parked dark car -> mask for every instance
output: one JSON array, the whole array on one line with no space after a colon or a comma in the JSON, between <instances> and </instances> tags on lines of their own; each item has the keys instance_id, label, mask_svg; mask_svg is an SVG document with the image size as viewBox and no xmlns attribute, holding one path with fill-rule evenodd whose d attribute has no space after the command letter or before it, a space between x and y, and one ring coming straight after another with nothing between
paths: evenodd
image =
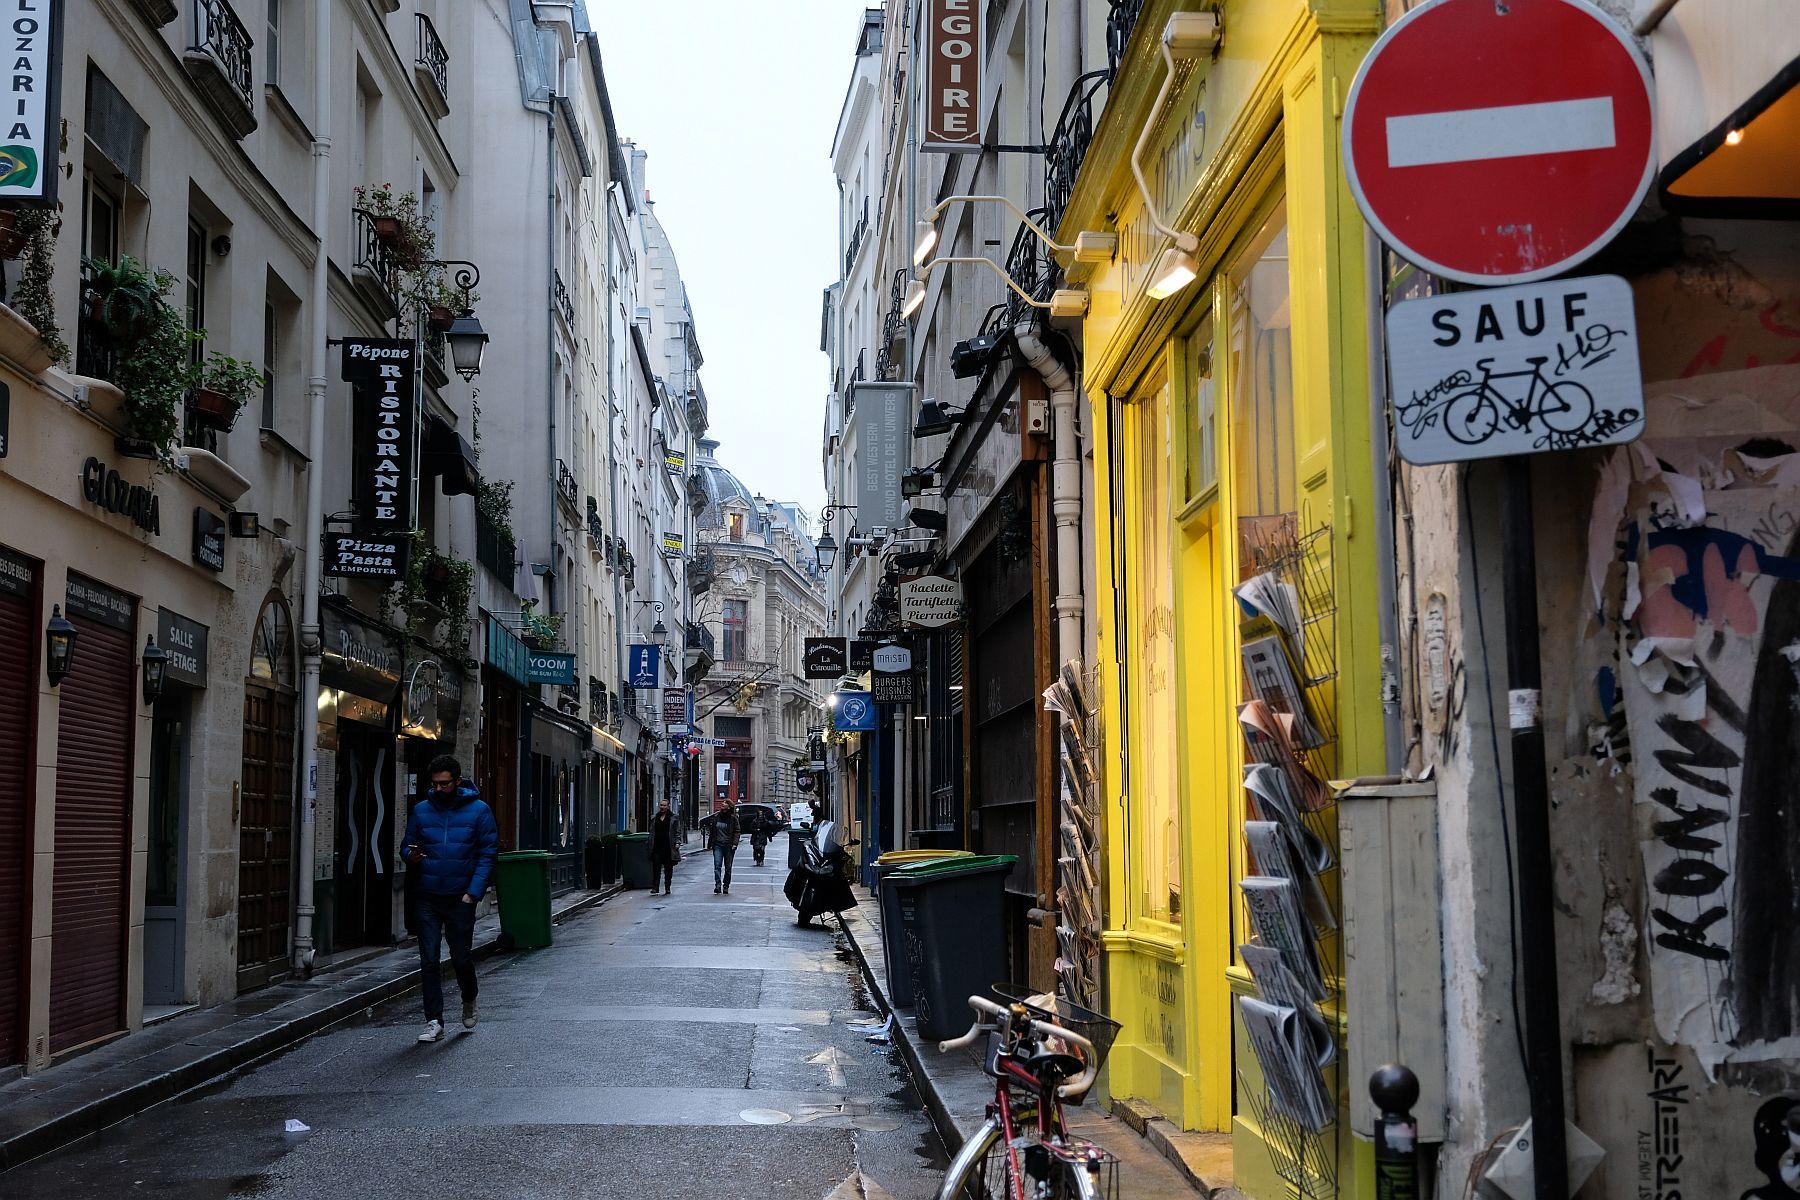
<instances>
[{"instance_id":1,"label":"parked dark car","mask_svg":"<svg viewBox=\"0 0 1800 1200\"><path fill-rule=\"evenodd\" d=\"M748 801L737 806L741 835L748 839L760 830L766 837L772 837L777 833L788 828L788 822L783 811L773 805ZM709 814L701 819L700 826L704 833L714 814Z\"/></svg>"}]
</instances>

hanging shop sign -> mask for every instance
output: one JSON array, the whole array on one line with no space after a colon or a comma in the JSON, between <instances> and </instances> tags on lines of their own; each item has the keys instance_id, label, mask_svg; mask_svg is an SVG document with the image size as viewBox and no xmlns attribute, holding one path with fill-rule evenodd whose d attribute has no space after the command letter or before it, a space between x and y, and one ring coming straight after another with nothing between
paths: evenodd
<instances>
[{"instance_id":1,"label":"hanging shop sign","mask_svg":"<svg viewBox=\"0 0 1800 1200\"><path fill-rule=\"evenodd\" d=\"M330 533L324 536L325 554L324 576L387 580L395 580L404 577L411 534L352 534Z\"/></svg>"},{"instance_id":2,"label":"hanging shop sign","mask_svg":"<svg viewBox=\"0 0 1800 1200\"><path fill-rule=\"evenodd\" d=\"M135 603L129 595L102 584L71 574L68 579L65 594L65 611L70 616L80 616L123 631L132 632L135 622Z\"/></svg>"},{"instance_id":3,"label":"hanging shop sign","mask_svg":"<svg viewBox=\"0 0 1800 1200\"><path fill-rule=\"evenodd\" d=\"M978 107L980 101L982 64L978 0L927 0L927 15L925 55L926 78L925 129L921 149L940 152L978 152L981 147Z\"/></svg>"},{"instance_id":4,"label":"hanging shop sign","mask_svg":"<svg viewBox=\"0 0 1800 1200\"><path fill-rule=\"evenodd\" d=\"M1366 57L1349 92L1342 123L1347 179L1361 211L1383 240L1409 261L1437 275L1478 284L1519 284L1560 275L1602 249L1636 212L1649 187L1656 163L1650 72L1623 25L1585 0L1442 0L1414 8L1386 31Z\"/></svg>"},{"instance_id":5,"label":"hanging shop sign","mask_svg":"<svg viewBox=\"0 0 1800 1200\"><path fill-rule=\"evenodd\" d=\"M654 644L631 644L628 649L627 684L633 688L648 689L656 687L661 678L661 646Z\"/></svg>"},{"instance_id":6,"label":"hanging shop sign","mask_svg":"<svg viewBox=\"0 0 1800 1200\"><path fill-rule=\"evenodd\" d=\"M433 656L409 664L401 707L400 731L403 735L442 741L454 741L456 726L461 714L463 687L459 673Z\"/></svg>"},{"instance_id":7,"label":"hanging shop sign","mask_svg":"<svg viewBox=\"0 0 1800 1200\"><path fill-rule=\"evenodd\" d=\"M853 639L850 643L848 662L849 673L859 674L873 670L873 655L881 643L871 639Z\"/></svg>"},{"instance_id":8,"label":"hanging shop sign","mask_svg":"<svg viewBox=\"0 0 1800 1200\"><path fill-rule=\"evenodd\" d=\"M487 663L520 685L530 683L527 673L527 660L529 652L523 641L491 615L486 618L485 655Z\"/></svg>"},{"instance_id":9,"label":"hanging shop sign","mask_svg":"<svg viewBox=\"0 0 1800 1200\"><path fill-rule=\"evenodd\" d=\"M885 672L877 670L872 676L872 696L877 703L899 703L910 704L916 701L916 676L909 670L898 672Z\"/></svg>"},{"instance_id":10,"label":"hanging shop sign","mask_svg":"<svg viewBox=\"0 0 1800 1200\"><path fill-rule=\"evenodd\" d=\"M55 202L61 127L58 104L61 88L60 71L63 0L12 0L7 4L6 37L11 85L0 137L0 200Z\"/></svg>"},{"instance_id":11,"label":"hanging shop sign","mask_svg":"<svg viewBox=\"0 0 1800 1200\"><path fill-rule=\"evenodd\" d=\"M847 640L840 637L809 637L804 639L803 659L804 665L804 677L808 679L835 679L846 673L848 662Z\"/></svg>"},{"instance_id":12,"label":"hanging shop sign","mask_svg":"<svg viewBox=\"0 0 1800 1200\"><path fill-rule=\"evenodd\" d=\"M537 684L572 685L575 681L575 655L571 653L540 651L533 650L528 653L526 669L528 683Z\"/></svg>"},{"instance_id":13,"label":"hanging shop sign","mask_svg":"<svg viewBox=\"0 0 1800 1200\"><path fill-rule=\"evenodd\" d=\"M1407 463L1432 464L1623 443L1637 439L1644 427L1644 408L1632 289L1621 276L1597 276L1435 296L1397 303L1387 315L1393 419L1398 449Z\"/></svg>"},{"instance_id":14,"label":"hanging shop sign","mask_svg":"<svg viewBox=\"0 0 1800 1200\"><path fill-rule=\"evenodd\" d=\"M684 537L683 533L665 532L662 536L661 545L662 551L666 557L680 557L684 552Z\"/></svg>"},{"instance_id":15,"label":"hanging shop sign","mask_svg":"<svg viewBox=\"0 0 1800 1200\"><path fill-rule=\"evenodd\" d=\"M912 384L864 382L854 385L854 406L851 419L855 427L856 461L856 524L865 536L878 529L897 530L903 524L902 476L908 465L912 440Z\"/></svg>"},{"instance_id":16,"label":"hanging shop sign","mask_svg":"<svg viewBox=\"0 0 1800 1200\"><path fill-rule=\"evenodd\" d=\"M795 783L796 788L803 792L810 792L814 790L815 784L815 778L810 768L798 768L796 772Z\"/></svg>"},{"instance_id":17,"label":"hanging shop sign","mask_svg":"<svg viewBox=\"0 0 1800 1200\"><path fill-rule=\"evenodd\" d=\"M83 499L111 513L128 517L134 525L153 535L160 535L160 500L149 486L130 482L115 469L93 457L84 460L80 476Z\"/></svg>"},{"instance_id":18,"label":"hanging shop sign","mask_svg":"<svg viewBox=\"0 0 1800 1200\"><path fill-rule=\"evenodd\" d=\"M889 644L881 646L873 652L871 663L872 670L875 674L890 673L900 673L912 670L913 662L912 653L907 647Z\"/></svg>"},{"instance_id":19,"label":"hanging shop sign","mask_svg":"<svg viewBox=\"0 0 1800 1200\"><path fill-rule=\"evenodd\" d=\"M962 596L959 581L939 576L924 576L900 582L899 586L900 614L903 623L924 628L937 628L960 621L962 614Z\"/></svg>"},{"instance_id":20,"label":"hanging shop sign","mask_svg":"<svg viewBox=\"0 0 1800 1200\"><path fill-rule=\"evenodd\" d=\"M191 555L195 562L215 572L224 571L226 526L217 514L203 507L195 507L193 522L193 539Z\"/></svg>"},{"instance_id":21,"label":"hanging shop sign","mask_svg":"<svg viewBox=\"0 0 1800 1200\"><path fill-rule=\"evenodd\" d=\"M399 684L403 655L399 636L391 630L382 630L348 617L336 608L322 606L320 613L324 678L329 686L385 702L391 699Z\"/></svg>"},{"instance_id":22,"label":"hanging shop sign","mask_svg":"<svg viewBox=\"0 0 1800 1200\"><path fill-rule=\"evenodd\" d=\"M688 690L683 687L662 689L662 718L667 733L686 732L690 726L689 715Z\"/></svg>"},{"instance_id":23,"label":"hanging shop sign","mask_svg":"<svg viewBox=\"0 0 1800 1200\"><path fill-rule=\"evenodd\" d=\"M666 468L669 473L678 475L684 472L686 467L686 452L681 450L670 449L665 451L664 459Z\"/></svg>"},{"instance_id":24,"label":"hanging shop sign","mask_svg":"<svg viewBox=\"0 0 1800 1200\"><path fill-rule=\"evenodd\" d=\"M413 520L412 493L414 475L415 347L411 339L348 339L344 344L341 377L356 389L353 431L355 461L366 474L359 480L358 527L362 532L408 530Z\"/></svg>"},{"instance_id":25,"label":"hanging shop sign","mask_svg":"<svg viewBox=\"0 0 1800 1200\"><path fill-rule=\"evenodd\" d=\"M158 616L157 645L168 654L165 678L194 688L205 688L207 684L208 660L208 628L164 607Z\"/></svg>"},{"instance_id":26,"label":"hanging shop sign","mask_svg":"<svg viewBox=\"0 0 1800 1200\"><path fill-rule=\"evenodd\" d=\"M872 693L862 691L841 691L836 694L838 702L834 710L834 725L838 732L875 732L878 712Z\"/></svg>"}]
</instances>

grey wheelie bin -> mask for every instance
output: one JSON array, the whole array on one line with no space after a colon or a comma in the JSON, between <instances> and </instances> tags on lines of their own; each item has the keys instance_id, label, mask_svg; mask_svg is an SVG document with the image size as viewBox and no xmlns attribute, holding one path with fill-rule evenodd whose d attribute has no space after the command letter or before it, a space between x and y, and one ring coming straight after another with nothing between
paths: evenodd
<instances>
[{"instance_id":1,"label":"grey wheelie bin","mask_svg":"<svg viewBox=\"0 0 1800 1200\"><path fill-rule=\"evenodd\" d=\"M949 1039L965 1032L975 1018L966 1001L973 994L988 994L990 985L1009 974L1004 916L1004 882L1017 860L1013 855L956 857L918 864L889 874L884 884L895 891L903 929L914 1011L921 1036L933 1040Z\"/></svg>"},{"instance_id":2,"label":"grey wheelie bin","mask_svg":"<svg viewBox=\"0 0 1800 1200\"><path fill-rule=\"evenodd\" d=\"M647 833L625 833L618 837L619 864L625 887L633 889L649 888L653 880L650 858L650 847L651 835Z\"/></svg>"}]
</instances>

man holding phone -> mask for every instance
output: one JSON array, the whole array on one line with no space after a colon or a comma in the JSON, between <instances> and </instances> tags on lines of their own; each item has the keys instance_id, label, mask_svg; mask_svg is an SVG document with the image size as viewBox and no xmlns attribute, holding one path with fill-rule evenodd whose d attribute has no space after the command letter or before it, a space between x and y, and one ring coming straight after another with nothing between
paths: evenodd
<instances>
[{"instance_id":1,"label":"man holding phone","mask_svg":"<svg viewBox=\"0 0 1800 1200\"><path fill-rule=\"evenodd\" d=\"M429 793L413 806L402 845L403 857L419 875L419 894L416 911L426 1025L419 1042L436 1042L443 1036L443 996L440 959L441 943L446 939L462 997L462 1024L469 1031L477 1025L477 979L472 962L472 936L477 903L485 893L497 856L498 830L494 816L473 786L461 783L460 763L452 756L440 755L428 764Z\"/></svg>"}]
</instances>

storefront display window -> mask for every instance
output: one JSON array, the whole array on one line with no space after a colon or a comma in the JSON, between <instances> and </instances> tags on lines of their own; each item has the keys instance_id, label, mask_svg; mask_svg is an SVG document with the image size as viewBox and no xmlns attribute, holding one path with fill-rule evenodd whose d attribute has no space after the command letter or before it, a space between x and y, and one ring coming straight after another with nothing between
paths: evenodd
<instances>
[{"instance_id":1,"label":"storefront display window","mask_svg":"<svg viewBox=\"0 0 1800 1200\"><path fill-rule=\"evenodd\" d=\"M1230 371L1233 469L1240 544L1240 578L1257 572L1255 548L1266 544L1296 512L1297 490L1294 451L1294 387L1289 280L1285 212L1277 210L1232 271L1230 297Z\"/></svg>"},{"instance_id":2,"label":"storefront display window","mask_svg":"<svg viewBox=\"0 0 1800 1200\"><path fill-rule=\"evenodd\" d=\"M1217 486L1216 439L1216 403L1213 374L1213 329L1209 318L1182 342L1181 382L1186 402L1183 406L1183 421L1186 432L1183 465L1185 500L1190 503L1200 500Z\"/></svg>"}]
</instances>

